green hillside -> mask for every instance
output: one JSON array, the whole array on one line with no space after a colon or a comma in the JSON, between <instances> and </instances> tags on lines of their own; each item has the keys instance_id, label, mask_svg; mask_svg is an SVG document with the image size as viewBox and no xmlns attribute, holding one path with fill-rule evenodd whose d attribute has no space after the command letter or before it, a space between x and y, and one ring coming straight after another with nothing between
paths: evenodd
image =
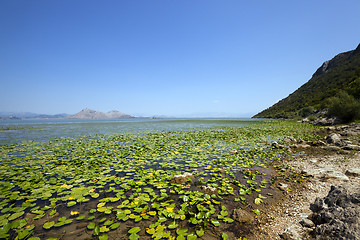
<instances>
[{"instance_id":1,"label":"green hillside","mask_svg":"<svg viewBox=\"0 0 360 240\"><path fill-rule=\"evenodd\" d=\"M354 108L360 107L360 43L359 46L354 50L338 54L331 60L326 62L315 72L310 80L286 98L280 101L269 108L255 115L254 118L294 118L305 117L312 114L317 111L324 110L324 109L329 110L329 114L338 115L334 109L335 105L350 104L343 101L350 101ZM346 121L350 119L343 119ZM339 116L340 118L345 117Z\"/></svg>"}]
</instances>

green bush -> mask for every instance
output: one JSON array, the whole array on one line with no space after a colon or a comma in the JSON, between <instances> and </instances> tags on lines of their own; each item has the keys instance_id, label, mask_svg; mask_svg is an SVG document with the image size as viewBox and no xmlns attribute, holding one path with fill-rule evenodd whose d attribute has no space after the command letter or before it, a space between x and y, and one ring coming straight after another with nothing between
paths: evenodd
<instances>
[{"instance_id":1,"label":"green bush","mask_svg":"<svg viewBox=\"0 0 360 240\"><path fill-rule=\"evenodd\" d=\"M328 113L331 116L337 117L341 119L342 121L347 122L353 121L357 119L360 119L360 101L356 99L355 98L344 91L340 91L335 97L328 98L328 104L329 108Z\"/></svg>"},{"instance_id":2,"label":"green bush","mask_svg":"<svg viewBox=\"0 0 360 240\"><path fill-rule=\"evenodd\" d=\"M306 117L313 113L314 111L313 107L309 106L303 108L299 111L299 115L302 117Z\"/></svg>"}]
</instances>

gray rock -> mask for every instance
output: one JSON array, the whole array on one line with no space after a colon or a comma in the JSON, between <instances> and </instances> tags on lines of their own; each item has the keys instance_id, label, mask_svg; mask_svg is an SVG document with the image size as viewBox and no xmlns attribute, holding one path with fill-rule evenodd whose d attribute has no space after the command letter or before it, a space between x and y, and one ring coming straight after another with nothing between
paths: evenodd
<instances>
[{"instance_id":1,"label":"gray rock","mask_svg":"<svg viewBox=\"0 0 360 240\"><path fill-rule=\"evenodd\" d=\"M217 188L209 186L202 186L200 187L203 192L211 195L212 194L216 194L218 192L217 189Z\"/></svg>"},{"instance_id":2,"label":"gray rock","mask_svg":"<svg viewBox=\"0 0 360 240\"><path fill-rule=\"evenodd\" d=\"M298 229L294 226L292 226L290 227L283 232L280 236L282 239L289 240L301 240L303 239L302 234L301 234L299 229Z\"/></svg>"},{"instance_id":3,"label":"gray rock","mask_svg":"<svg viewBox=\"0 0 360 240\"><path fill-rule=\"evenodd\" d=\"M326 171L322 177L322 179L326 180L333 179L343 181L349 181L349 177L342 173L343 172L335 171L327 171L327 173Z\"/></svg>"},{"instance_id":4,"label":"gray rock","mask_svg":"<svg viewBox=\"0 0 360 240\"><path fill-rule=\"evenodd\" d=\"M311 220L314 222L315 226L312 235L315 239L329 240L332 239L349 239L360 240L360 200L359 187L351 192L349 192L347 188L340 186L332 186L327 196L323 199L317 198L313 204L311 204L310 208L313 212Z\"/></svg>"},{"instance_id":5,"label":"gray rock","mask_svg":"<svg viewBox=\"0 0 360 240\"><path fill-rule=\"evenodd\" d=\"M280 183L279 184L278 188L283 191L287 191L289 185L288 184Z\"/></svg>"},{"instance_id":6,"label":"gray rock","mask_svg":"<svg viewBox=\"0 0 360 240\"><path fill-rule=\"evenodd\" d=\"M349 169L344 173L348 176L357 177L360 177L360 168L351 168L353 169Z\"/></svg>"},{"instance_id":7,"label":"gray rock","mask_svg":"<svg viewBox=\"0 0 360 240\"><path fill-rule=\"evenodd\" d=\"M339 122L339 119L333 118L320 118L314 121L314 125L323 126L328 126L333 125Z\"/></svg>"},{"instance_id":8,"label":"gray rock","mask_svg":"<svg viewBox=\"0 0 360 240\"><path fill-rule=\"evenodd\" d=\"M306 148L310 148L311 146L307 144L294 144L290 146L290 148L297 149L301 148L305 149Z\"/></svg>"},{"instance_id":9,"label":"gray rock","mask_svg":"<svg viewBox=\"0 0 360 240\"><path fill-rule=\"evenodd\" d=\"M322 149L332 151L337 151L341 150L341 148L337 146L323 146Z\"/></svg>"},{"instance_id":10,"label":"gray rock","mask_svg":"<svg viewBox=\"0 0 360 240\"><path fill-rule=\"evenodd\" d=\"M254 219L252 215L246 211L242 209L234 209L233 211L232 218L236 221L240 222L241 223L249 223L253 222Z\"/></svg>"},{"instance_id":11,"label":"gray rock","mask_svg":"<svg viewBox=\"0 0 360 240\"><path fill-rule=\"evenodd\" d=\"M314 222L309 219L306 218L306 219L301 220L300 223L303 227L310 228L314 227L315 226Z\"/></svg>"},{"instance_id":12,"label":"gray rock","mask_svg":"<svg viewBox=\"0 0 360 240\"><path fill-rule=\"evenodd\" d=\"M171 182L178 183L182 183L190 179L194 178L194 175L188 172L183 173L185 174L177 175L172 177Z\"/></svg>"},{"instance_id":13,"label":"gray rock","mask_svg":"<svg viewBox=\"0 0 360 240\"><path fill-rule=\"evenodd\" d=\"M284 137L283 141L286 143L296 143L297 141L294 137L288 136L286 137Z\"/></svg>"},{"instance_id":14,"label":"gray rock","mask_svg":"<svg viewBox=\"0 0 360 240\"><path fill-rule=\"evenodd\" d=\"M342 149L347 150L355 150L360 151L360 146L358 145L348 144L344 146L343 145Z\"/></svg>"},{"instance_id":15,"label":"gray rock","mask_svg":"<svg viewBox=\"0 0 360 240\"><path fill-rule=\"evenodd\" d=\"M326 140L328 144L333 144L340 143L341 139L341 136L339 134L335 133L332 134L328 136L327 136Z\"/></svg>"},{"instance_id":16,"label":"gray rock","mask_svg":"<svg viewBox=\"0 0 360 240\"><path fill-rule=\"evenodd\" d=\"M313 144L311 145L316 146L324 146L327 144L323 141L319 140L311 143Z\"/></svg>"},{"instance_id":17,"label":"gray rock","mask_svg":"<svg viewBox=\"0 0 360 240\"><path fill-rule=\"evenodd\" d=\"M229 152L232 154L238 154L238 150L234 149Z\"/></svg>"}]
</instances>

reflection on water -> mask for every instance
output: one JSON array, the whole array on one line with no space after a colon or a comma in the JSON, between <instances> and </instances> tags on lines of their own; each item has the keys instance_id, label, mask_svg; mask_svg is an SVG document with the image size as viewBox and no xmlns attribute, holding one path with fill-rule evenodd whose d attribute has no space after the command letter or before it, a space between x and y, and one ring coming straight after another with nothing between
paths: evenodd
<instances>
[{"instance_id":1,"label":"reflection on water","mask_svg":"<svg viewBox=\"0 0 360 240\"><path fill-rule=\"evenodd\" d=\"M0 144L11 144L26 140L43 141L58 137L78 137L84 135L123 133L137 133L143 131L184 131L193 129L217 127L220 126L246 126L255 124L260 120L248 119L155 119L135 118L133 119L98 120L70 119L62 119L10 120L0 120Z\"/></svg>"}]
</instances>

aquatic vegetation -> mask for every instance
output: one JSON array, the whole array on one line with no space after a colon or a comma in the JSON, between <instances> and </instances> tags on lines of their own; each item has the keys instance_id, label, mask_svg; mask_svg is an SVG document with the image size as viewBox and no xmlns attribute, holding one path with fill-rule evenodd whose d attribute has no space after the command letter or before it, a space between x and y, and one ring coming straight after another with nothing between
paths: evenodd
<instances>
[{"instance_id":1,"label":"aquatic vegetation","mask_svg":"<svg viewBox=\"0 0 360 240\"><path fill-rule=\"evenodd\" d=\"M272 184L270 164L275 161L289 154L283 150L274 148L267 142L275 140L280 141L287 135L308 140L316 137L312 134L313 127L292 122L264 121L259 126L237 127L223 127L204 130L159 132L145 132L141 134L90 135L75 139L67 138L58 138L50 141L38 142L29 141L18 144L1 146L0 163L0 238L11 239L71 239L74 229L85 235L94 236L100 239L108 239L113 234L126 236L130 239L139 239L143 236L155 239L194 239L210 233L224 239L229 239L224 227L237 223L231 217L232 211L237 208L248 208L257 215L261 214L261 207L272 195L268 188ZM193 177L174 182L174 176L189 172Z\"/></svg>"}]
</instances>

